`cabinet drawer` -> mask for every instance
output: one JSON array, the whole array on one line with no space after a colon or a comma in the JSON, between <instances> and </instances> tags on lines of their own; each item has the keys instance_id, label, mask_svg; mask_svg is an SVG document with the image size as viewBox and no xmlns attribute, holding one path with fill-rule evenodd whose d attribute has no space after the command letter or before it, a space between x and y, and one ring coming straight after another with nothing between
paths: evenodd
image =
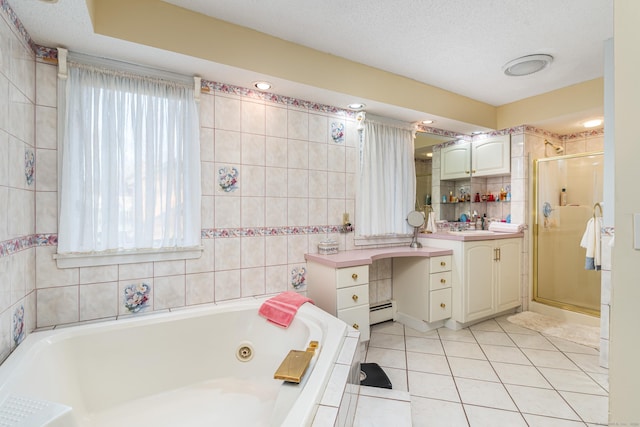
<instances>
[{"instance_id":1,"label":"cabinet drawer","mask_svg":"<svg viewBox=\"0 0 640 427\"><path fill-rule=\"evenodd\" d=\"M451 287L430 292L429 322L432 322L445 319L451 317Z\"/></svg>"},{"instance_id":2,"label":"cabinet drawer","mask_svg":"<svg viewBox=\"0 0 640 427\"><path fill-rule=\"evenodd\" d=\"M434 291L440 289L451 287L451 271L446 271L444 272L430 274L429 279L429 283L430 283L429 287L430 291Z\"/></svg>"},{"instance_id":3,"label":"cabinet drawer","mask_svg":"<svg viewBox=\"0 0 640 427\"><path fill-rule=\"evenodd\" d=\"M365 304L369 305L369 288L368 284L367 284L337 289L337 300L336 304L338 310L348 308L354 307Z\"/></svg>"},{"instance_id":4,"label":"cabinet drawer","mask_svg":"<svg viewBox=\"0 0 640 427\"><path fill-rule=\"evenodd\" d=\"M360 337L362 341L368 341L370 336L369 313L369 304L346 309L338 310L338 314L337 317L342 320L350 326L360 331L361 335Z\"/></svg>"},{"instance_id":5,"label":"cabinet drawer","mask_svg":"<svg viewBox=\"0 0 640 427\"><path fill-rule=\"evenodd\" d=\"M444 255L446 256L430 257L430 273L437 273L451 270L451 262L452 260L450 255Z\"/></svg>"},{"instance_id":6,"label":"cabinet drawer","mask_svg":"<svg viewBox=\"0 0 640 427\"><path fill-rule=\"evenodd\" d=\"M336 287L340 288L357 285L366 284L369 282L369 265L364 265L362 266L350 267L337 269L337 282Z\"/></svg>"}]
</instances>

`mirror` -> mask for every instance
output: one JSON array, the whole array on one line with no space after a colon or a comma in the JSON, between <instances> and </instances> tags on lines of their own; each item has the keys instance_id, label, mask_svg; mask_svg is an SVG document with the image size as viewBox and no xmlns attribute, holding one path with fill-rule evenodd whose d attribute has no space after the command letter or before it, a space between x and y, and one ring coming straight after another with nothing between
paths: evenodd
<instances>
[{"instance_id":1,"label":"mirror","mask_svg":"<svg viewBox=\"0 0 640 427\"><path fill-rule=\"evenodd\" d=\"M418 232L425 222L425 217L422 211L411 211L407 216L407 222L410 226L414 227L413 239L410 245L411 248L420 248L423 246L417 240Z\"/></svg>"},{"instance_id":2,"label":"mirror","mask_svg":"<svg viewBox=\"0 0 640 427\"><path fill-rule=\"evenodd\" d=\"M422 210L426 204L431 205L432 187L432 164L431 160L433 146L455 139L453 136L444 136L418 131L414 141L414 153L416 176L416 208Z\"/></svg>"}]
</instances>

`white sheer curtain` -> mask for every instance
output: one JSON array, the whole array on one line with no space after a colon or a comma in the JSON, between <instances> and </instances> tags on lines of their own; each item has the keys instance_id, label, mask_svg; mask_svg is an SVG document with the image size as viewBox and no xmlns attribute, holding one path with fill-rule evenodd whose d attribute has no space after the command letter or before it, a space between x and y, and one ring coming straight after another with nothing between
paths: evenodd
<instances>
[{"instance_id":1,"label":"white sheer curtain","mask_svg":"<svg viewBox=\"0 0 640 427\"><path fill-rule=\"evenodd\" d=\"M416 183L414 153L414 131L368 120L365 120L362 132L360 165L356 211L356 228L359 236L386 236L412 233L412 229L406 222L407 214L415 209Z\"/></svg>"},{"instance_id":2,"label":"white sheer curtain","mask_svg":"<svg viewBox=\"0 0 640 427\"><path fill-rule=\"evenodd\" d=\"M77 64L69 63L65 100L64 135L62 143L58 253L78 253L186 248L200 246L200 173L198 112L192 86Z\"/></svg>"}]
</instances>

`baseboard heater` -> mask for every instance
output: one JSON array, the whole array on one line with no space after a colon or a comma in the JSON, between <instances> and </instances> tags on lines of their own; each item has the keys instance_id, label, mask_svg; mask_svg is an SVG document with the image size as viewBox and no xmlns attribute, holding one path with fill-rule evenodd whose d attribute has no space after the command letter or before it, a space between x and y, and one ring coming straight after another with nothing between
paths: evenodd
<instances>
[{"instance_id":1,"label":"baseboard heater","mask_svg":"<svg viewBox=\"0 0 640 427\"><path fill-rule=\"evenodd\" d=\"M393 320L396 309L396 302L392 300L386 302L377 304L370 307L370 323L371 325L379 323L390 320Z\"/></svg>"}]
</instances>

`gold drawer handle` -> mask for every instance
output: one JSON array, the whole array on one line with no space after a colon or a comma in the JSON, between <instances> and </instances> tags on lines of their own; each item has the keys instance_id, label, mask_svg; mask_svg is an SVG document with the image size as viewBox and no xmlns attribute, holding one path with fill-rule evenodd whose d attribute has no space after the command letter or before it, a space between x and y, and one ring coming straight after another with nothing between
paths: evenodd
<instances>
[{"instance_id":1,"label":"gold drawer handle","mask_svg":"<svg viewBox=\"0 0 640 427\"><path fill-rule=\"evenodd\" d=\"M443 278L439 281L443 284L446 283L446 279Z\"/></svg>"},{"instance_id":2,"label":"gold drawer handle","mask_svg":"<svg viewBox=\"0 0 640 427\"><path fill-rule=\"evenodd\" d=\"M358 300L358 295L354 294L352 297L352 300L355 302L359 301Z\"/></svg>"},{"instance_id":3,"label":"gold drawer handle","mask_svg":"<svg viewBox=\"0 0 640 427\"><path fill-rule=\"evenodd\" d=\"M353 280L357 280L358 279L358 275L357 273L353 273L351 277L352 277Z\"/></svg>"},{"instance_id":4,"label":"gold drawer handle","mask_svg":"<svg viewBox=\"0 0 640 427\"><path fill-rule=\"evenodd\" d=\"M442 261L441 261L440 265L443 267L446 266L446 262Z\"/></svg>"},{"instance_id":5,"label":"gold drawer handle","mask_svg":"<svg viewBox=\"0 0 640 427\"><path fill-rule=\"evenodd\" d=\"M359 325L356 323L355 322L352 326L353 328L357 330L359 329Z\"/></svg>"},{"instance_id":6,"label":"gold drawer handle","mask_svg":"<svg viewBox=\"0 0 640 427\"><path fill-rule=\"evenodd\" d=\"M441 303L440 306L440 307L444 309L446 306L446 304L445 303Z\"/></svg>"},{"instance_id":7,"label":"gold drawer handle","mask_svg":"<svg viewBox=\"0 0 640 427\"><path fill-rule=\"evenodd\" d=\"M465 170L465 173L468 174L471 172L469 170Z\"/></svg>"}]
</instances>

